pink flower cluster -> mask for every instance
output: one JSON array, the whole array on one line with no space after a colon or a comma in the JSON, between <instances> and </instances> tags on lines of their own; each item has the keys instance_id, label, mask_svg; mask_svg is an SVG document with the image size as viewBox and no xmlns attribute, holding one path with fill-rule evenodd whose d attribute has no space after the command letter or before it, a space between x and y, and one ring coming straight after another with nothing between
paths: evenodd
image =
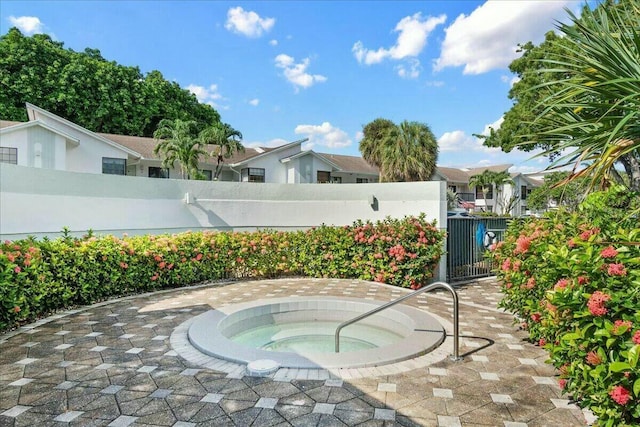
<instances>
[{"instance_id":1,"label":"pink flower cluster","mask_svg":"<svg viewBox=\"0 0 640 427\"><path fill-rule=\"evenodd\" d=\"M618 404L623 406L627 404L631 400L631 396L630 391L622 386L618 385L613 387L609 392L609 396Z\"/></svg>"},{"instance_id":2,"label":"pink flower cluster","mask_svg":"<svg viewBox=\"0 0 640 427\"><path fill-rule=\"evenodd\" d=\"M632 338L632 341L636 344L640 345L640 330L636 330Z\"/></svg>"},{"instance_id":3,"label":"pink flower cluster","mask_svg":"<svg viewBox=\"0 0 640 427\"><path fill-rule=\"evenodd\" d=\"M523 254L527 252L528 251L531 244L532 239L528 237L524 236L519 236L517 240L516 241L516 248L514 249L514 253L519 254Z\"/></svg>"},{"instance_id":4,"label":"pink flower cluster","mask_svg":"<svg viewBox=\"0 0 640 427\"><path fill-rule=\"evenodd\" d=\"M624 264L620 263L611 263L613 264L608 264L607 269L607 273L611 276L626 276L627 274Z\"/></svg>"},{"instance_id":5,"label":"pink flower cluster","mask_svg":"<svg viewBox=\"0 0 640 427\"><path fill-rule=\"evenodd\" d=\"M602 363L602 359L596 352L592 351L586 355L586 363L593 366L596 366Z\"/></svg>"},{"instance_id":6,"label":"pink flower cluster","mask_svg":"<svg viewBox=\"0 0 640 427\"><path fill-rule=\"evenodd\" d=\"M610 295L604 293L600 291L595 291L591 296L587 302L587 306L591 314L595 316L604 316L609 310L604 306L606 301L608 301L611 299Z\"/></svg>"},{"instance_id":7,"label":"pink flower cluster","mask_svg":"<svg viewBox=\"0 0 640 427\"><path fill-rule=\"evenodd\" d=\"M619 335L624 333L632 328L632 322L627 320L616 320L614 323L613 332L615 335Z\"/></svg>"},{"instance_id":8,"label":"pink flower cluster","mask_svg":"<svg viewBox=\"0 0 640 427\"><path fill-rule=\"evenodd\" d=\"M614 258L618 255L618 251L612 246L610 246L602 250L600 254L602 258Z\"/></svg>"},{"instance_id":9,"label":"pink flower cluster","mask_svg":"<svg viewBox=\"0 0 640 427\"><path fill-rule=\"evenodd\" d=\"M567 279L561 279L555 284L554 289L556 291L565 289L571 282Z\"/></svg>"}]
</instances>

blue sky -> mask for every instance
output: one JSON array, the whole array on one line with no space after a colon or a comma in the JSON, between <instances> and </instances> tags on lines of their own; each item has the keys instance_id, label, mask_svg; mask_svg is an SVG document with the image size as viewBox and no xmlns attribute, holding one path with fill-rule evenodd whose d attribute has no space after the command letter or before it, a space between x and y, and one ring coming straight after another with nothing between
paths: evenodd
<instances>
[{"instance_id":1,"label":"blue sky","mask_svg":"<svg viewBox=\"0 0 640 427\"><path fill-rule=\"evenodd\" d=\"M440 144L439 166L472 167L502 163L514 163L512 171L531 172L545 168L544 159L530 160L531 153L508 153L483 147L473 134L483 133L491 125L496 126L512 103L507 96L514 77L507 66L516 56L517 43L540 42L557 20L566 20L565 7L575 11L583 4L577 1L521 1L269 1L241 2L213 1L121 1L3 1L0 11L0 34L17 25L25 34L46 33L73 49L98 48L104 57L124 65L139 66L143 74L155 70L195 93L202 102L210 103L221 113L222 119L243 133L245 146L272 146L303 138L310 138L307 147L319 152L357 155L362 126L378 117L399 121L418 121L429 125Z\"/></svg>"}]
</instances>

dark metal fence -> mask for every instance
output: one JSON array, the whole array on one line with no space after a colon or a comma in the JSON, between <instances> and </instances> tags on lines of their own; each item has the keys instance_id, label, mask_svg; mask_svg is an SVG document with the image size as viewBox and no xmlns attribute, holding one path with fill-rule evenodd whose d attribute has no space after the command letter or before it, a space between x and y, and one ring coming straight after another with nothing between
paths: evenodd
<instances>
[{"instance_id":1,"label":"dark metal fence","mask_svg":"<svg viewBox=\"0 0 640 427\"><path fill-rule=\"evenodd\" d=\"M490 245L503 239L504 232L507 226L508 218L449 218L447 222L447 282L453 282L482 277L487 277L492 275L490 262L485 259L485 253Z\"/></svg>"}]
</instances>

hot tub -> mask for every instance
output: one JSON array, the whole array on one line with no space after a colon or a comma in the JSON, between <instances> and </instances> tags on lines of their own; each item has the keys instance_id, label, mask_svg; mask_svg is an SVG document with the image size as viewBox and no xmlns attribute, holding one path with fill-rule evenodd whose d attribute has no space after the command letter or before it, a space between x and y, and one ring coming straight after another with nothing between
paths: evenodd
<instances>
[{"instance_id":1,"label":"hot tub","mask_svg":"<svg viewBox=\"0 0 640 427\"><path fill-rule=\"evenodd\" d=\"M271 360L286 368L350 368L379 366L418 357L431 351L440 345L445 337L444 328L435 318L424 311L405 305L394 306L342 329L340 341L341 353L334 353L334 332L340 323L380 306L386 302L348 298L326 297L276 298L228 306L206 312L194 318L188 330L188 339L194 347L207 355L233 362L248 364L261 360Z\"/></svg>"}]
</instances>

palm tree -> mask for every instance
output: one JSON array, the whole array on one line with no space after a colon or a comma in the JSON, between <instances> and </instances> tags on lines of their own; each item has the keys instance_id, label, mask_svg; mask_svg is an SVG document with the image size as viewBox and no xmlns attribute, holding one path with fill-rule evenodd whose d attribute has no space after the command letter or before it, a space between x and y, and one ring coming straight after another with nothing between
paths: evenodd
<instances>
[{"instance_id":1,"label":"palm tree","mask_svg":"<svg viewBox=\"0 0 640 427\"><path fill-rule=\"evenodd\" d=\"M162 158L162 166L166 168L173 168L176 161L180 163L181 175L183 179L196 178L203 176L199 170L198 165L200 157L208 154L201 148L201 144L197 137L197 123L194 121L189 121L164 119L159 122L158 127L153 135L155 139L159 141L158 145L154 148L154 153L158 155Z\"/></svg>"},{"instance_id":2,"label":"palm tree","mask_svg":"<svg viewBox=\"0 0 640 427\"><path fill-rule=\"evenodd\" d=\"M435 170L438 152L437 141L427 124L405 121L398 125L386 119L376 119L363 128L364 137L360 143L360 150L365 160L380 169L380 182L389 182L424 181L430 180Z\"/></svg>"},{"instance_id":3,"label":"palm tree","mask_svg":"<svg viewBox=\"0 0 640 427\"><path fill-rule=\"evenodd\" d=\"M225 123L219 123L205 129L200 134L199 139L204 144L210 144L217 145L217 153L211 152L211 156L217 158L217 163L213 178L214 180L218 180L223 168L224 159L229 158L236 152L244 152L245 148L241 143L242 137L242 133Z\"/></svg>"},{"instance_id":4,"label":"palm tree","mask_svg":"<svg viewBox=\"0 0 640 427\"><path fill-rule=\"evenodd\" d=\"M491 190L493 183L493 174L495 173L489 170L485 170L480 174L474 175L470 177L469 181L469 185L471 188L475 188L479 187L482 193L485 208L488 206L486 201L488 192Z\"/></svg>"},{"instance_id":5,"label":"palm tree","mask_svg":"<svg viewBox=\"0 0 640 427\"><path fill-rule=\"evenodd\" d=\"M507 203L502 196L503 189L505 184L513 184L513 181L510 175L507 171L503 171L499 172L493 172L490 174L491 180L491 184L495 187L496 193L496 204L500 204L504 211L501 213L508 213L506 211L508 207L513 205L516 200L512 197L511 203Z\"/></svg>"},{"instance_id":6,"label":"palm tree","mask_svg":"<svg viewBox=\"0 0 640 427\"><path fill-rule=\"evenodd\" d=\"M625 183L631 190L640 191L640 133L638 126L640 119L640 13L640 0L626 0L617 2L607 2L594 10L585 7L580 18L569 12L571 24L560 24L559 29L564 34L565 46L569 53L565 56L542 60L547 68L545 72L560 72L569 77L547 83L556 87L554 93L542 102L544 108L538 119L544 123L543 129L530 136L532 140L550 142L554 150L570 152L555 162L555 166L573 165L574 173L571 178L590 177L592 186L598 183L605 185L611 180L620 177L614 166L618 163L622 165L628 178ZM586 168L576 172L582 164L587 164Z\"/></svg>"}]
</instances>

